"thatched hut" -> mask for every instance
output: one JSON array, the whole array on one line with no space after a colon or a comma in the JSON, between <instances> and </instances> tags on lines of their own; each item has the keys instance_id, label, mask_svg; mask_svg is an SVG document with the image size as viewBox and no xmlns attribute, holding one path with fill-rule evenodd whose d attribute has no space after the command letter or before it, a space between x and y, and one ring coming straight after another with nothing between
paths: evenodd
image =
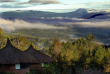
<instances>
[{"instance_id":1,"label":"thatched hut","mask_svg":"<svg viewBox=\"0 0 110 74\"><path fill-rule=\"evenodd\" d=\"M16 74L27 74L25 73L30 71L30 68L37 69L37 70L42 69L41 64L42 63L48 63L52 61L51 57L50 57L43 53L39 51L34 49L32 45L25 51L22 51L18 49L12 45L9 39L7 39L7 43L5 47L4 48L0 50L0 72L14 72Z\"/></svg>"},{"instance_id":2,"label":"thatched hut","mask_svg":"<svg viewBox=\"0 0 110 74\"><path fill-rule=\"evenodd\" d=\"M34 58L40 62L41 63L34 63L30 65L30 68L35 69L42 69L42 67L44 64L48 64L48 63L52 62L52 58L49 56L43 53L38 50L34 49L32 45L30 45L30 46L27 50L23 51L29 54L34 57Z\"/></svg>"},{"instance_id":3,"label":"thatched hut","mask_svg":"<svg viewBox=\"0 0 110 74\"><path fill-rule=\"evenodd\" d=\"M0 50L0 72L13 72L17 74L18 72L18 74L22 73L20 74L25 74L25 73L30 71L29 68L29 64L34 63L39 63L39 61L37 60L32 56L27 53L24 52L14 47L9 40L10 39L7 39L7 43L5 47L4 48Z\"/></svg>"}]
</instances>

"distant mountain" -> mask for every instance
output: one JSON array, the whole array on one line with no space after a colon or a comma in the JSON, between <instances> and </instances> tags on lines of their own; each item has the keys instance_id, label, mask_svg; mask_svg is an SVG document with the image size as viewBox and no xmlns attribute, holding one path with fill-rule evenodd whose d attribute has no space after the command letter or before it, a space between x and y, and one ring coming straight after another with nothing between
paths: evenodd
<instances>
[{"instance_id":1,"label":"distant mountain","mask_svg":"<svg viewBox=\"0 0 110 74\"><path fill-rule=\"evenodd\" d=\"M76 11L65 13L55 13L51 12L37 11L30 10L28 11L21 11L19 10L15 11L5 12L1 13L1 17L4 18L12 19L16 19L19 18L17 19L30 18L36 18L41 17L46 18L59 17L63 17L67 18L65 17L72 18L81 18L88 19L95 18L101 16L106 16L110 13L108 13L104 11L97 11L93 9L89 9L79 8L81 9L77 9Z\"/></svg>"}]
</instances>

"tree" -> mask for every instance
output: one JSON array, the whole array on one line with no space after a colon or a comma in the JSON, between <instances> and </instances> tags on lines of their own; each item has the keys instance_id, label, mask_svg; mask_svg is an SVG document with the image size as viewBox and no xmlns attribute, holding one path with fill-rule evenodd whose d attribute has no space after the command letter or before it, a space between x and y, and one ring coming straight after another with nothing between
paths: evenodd
<instances>
[{"instance_id":1,"label":"tree","mask_svg":"<svg viewBox=\"0 0 110 74\"><path fill-rule=\"evenodd\" d=\"M65 43L63 41L62 46L61 56L65 57L65 60L69 62L74 61L78 61L79 57L80 57L79 54L78 50L74 48L72 43L68 41Z\"/></svg>"},{"instance_id":2,"label":"tree","mask_svg":"<svg viewBox=\"0 0 110 74\"><path fill-rule=\"evenodd\" d=\"M68 42L62 42L62 49L61 54L63 65L62 65L64 69L64 71L66 74L75 73L76 70L75 63L79 60L80 56L80 55L77 49L74 49L73 44L71 42L67 41Z\"/></svg>"},{"instance_id":3,"label":"tree","mask_svg":"<svg viewBox=\"0 0 110 74\"><path fill-rule=\"evenodd\" d=\"M104 67L104 72L110 72L110 48L107 49L107 54Z\"/></svg>"},{"instance_id":4,"label":"tree","mask_svg":"<svg viewBox=\"0 0 110 74\"><path fill-rule=\"evenodd\" d=\"M91 35L93 34L88 34L86 39L89 41L93 41L96 40L95 36Z\"/></svg>"},{"instance_id":5,"label":"tree","mask_svg":"<svg viewBox=\"0 0 110 74\"><path fill-rule=\"evenodd\" d=\"M7 39L7 36L4 31L0 28L0 48L1 50L4 46L5 47Z\"/></svg>"},{"instance_id":6,"label":"tree","mask_svg":"<svg viewBox=\"0 0 110 74\"><path fill-rule=\"evenodd\" d=\"M55 57L54 65L56 72L60 74L63 74L64 71L64 74L71 74L75 73L76 70L82 69L86 69L90 68L94 69L95 68L104 69L104 67L109 67L105 65L107 65L110 64L110 47L107 51L106 53L106 49L103 46L103 45L96 43L95 37L94 36L89 34L86 39L84 37L80 37L82 38L76 40L76 41L73 42L75 43L69 42L70 41L60 43L60 41L59 40L55 40L51 48L54 51L51 51L55 54L54 57L55 55L54 59ZM105 68L108 70L110 67L109 68ZM59 55L56 55L57 54Z\"/></svg>"},{"instance_id":7,"label":"tree","mask_svg":"<svg viewBox=\"0 0 110 74\"><path fill-rule=\"evenodd\" d=\"M57 39L55 39L53 46L53 51L57 58L60 54L61 50L61 44L59 40Z\"/></svg>"},{"instance_id":8,"label":"tree","mask_svg":"<svg viewBox=\"0 0 110 74\"><path fill-rule=\"evenodd\" d=\"M93 52L95 49L95 47L99 44L96 43L96 39L92 34L88 34L86 38L87 46L87 47L89 51L90 56L92 57L93 56Z\"/></svg>"},{"instance_id":9,"label":"tree","mask_svg":"<svg viewBox=\"0 0 110 74\"><path fill-rule=\"evenodd\" d=\"M105 48L101 47L103 46L98 46L96 49L95 55L95 59L96 63L100 65L104 63L104 59L106 56L106 52Z\"/></svg>"},{"instance_id":10,"label":"tree","mask_svg":"<svg viewBox=\"0 0 110 74\"><path fill-rule=\"evenodd\" d=\"M108 48L107 51L106 62L108 64L110 64L110 48Z\"/></svg>"},{"instance_id":11,"label":"tree","mask_svg":"<svg viewBox=\"0 0 110 74\"><path fill-rule=\"evenodd\" d=\"M25 51L27 48L28 50L28 48L30 45L31 44L26 38L18 36L17 37L11 36L10 35L10 39L13 45L19 49L22 49L20 50Z\"/></svg>"}]
</instances>

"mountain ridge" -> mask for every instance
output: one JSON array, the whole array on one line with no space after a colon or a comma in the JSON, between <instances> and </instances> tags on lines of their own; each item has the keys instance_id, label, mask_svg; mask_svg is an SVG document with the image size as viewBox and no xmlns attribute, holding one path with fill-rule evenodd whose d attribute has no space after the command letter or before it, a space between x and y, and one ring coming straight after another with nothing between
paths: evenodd
<instances>
[{"instance_id":1,"label":"mountain ridge","mask_svg":"<svg viewBox=\"0 0 110 74\"><path fill-rule=\"evenodd\" d=\"M104 16L110 14L109 12L103 11L99 11L92 9L88 9L80 8L75 11L66 13L57 13L53 12L41 11L36 11L32 10L26 11L16 10L18 11L13 11L5 12L1 13L1 18L15 18L13 19L17 18L15 19L29 18L34 18L39 17L37 18L42 17L46 18L59 17L63 17L74 18L78 18L89 19L94 18L98 16Z\"/></svg>"}]
</instances>

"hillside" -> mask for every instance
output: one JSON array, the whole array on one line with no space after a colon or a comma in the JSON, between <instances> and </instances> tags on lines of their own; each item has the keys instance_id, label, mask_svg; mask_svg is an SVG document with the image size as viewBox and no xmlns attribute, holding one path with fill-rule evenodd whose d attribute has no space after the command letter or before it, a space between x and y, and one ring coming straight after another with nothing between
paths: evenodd
<instances>
[{"instance_id":1,"label":"hillside","mask_svg":"<svg viewBox=\"0 0 110 74\"><path fill-rule=\"evenodd\" d=\"M93 18L95 18L92 16L96 15L94 16L96 17L101 15L98 14L103 14L100 16L105 15L108 15L108 13L104 11L89 10L88 9L80 8L81 9L77 9L76 11L65 13L55 13L51 12L37 11L32 10L26 11L22 11L18 10L20 11L15 11L5 12L1 13L1 17L3 18L14 19L16 18L17 19L32 18L42 17L46 18L55 17L61 17L76 18L85 18L83 19L90 18L88 19ZM12 15L14 16L11 16Z\"/></svg>"}]
</instances>

